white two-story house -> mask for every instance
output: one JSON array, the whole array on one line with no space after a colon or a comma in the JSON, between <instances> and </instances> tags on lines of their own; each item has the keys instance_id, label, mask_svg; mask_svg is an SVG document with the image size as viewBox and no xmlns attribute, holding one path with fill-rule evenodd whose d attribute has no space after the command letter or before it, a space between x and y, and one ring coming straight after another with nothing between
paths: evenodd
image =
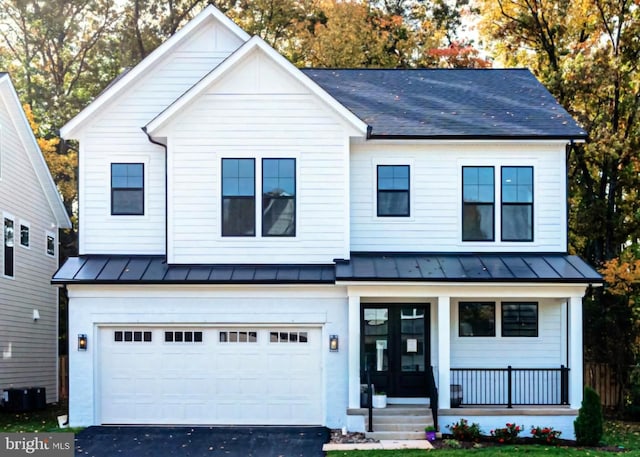
<instances>
[{"instance_id":1,"label":"white two-story house","mask_svg":"<svg viewBox=\"0 0 640 457\"><path fill-rule=\"evenodd\" d=\"M12 411L33 408L32 394L23 397L24 388L40 388L37 400L40 407L45 402L58 401L58 288L51 285L51 277L58 269L58 233L60 228L71 228L71 224L60 196L51 176L8 73L0 73L0 218L2 223L0 261L0 386L0 403Z\"/></svg>"},{"instance_id":2,"label":"white two-story house","mask_svg":"<svg viewBox=\"0 0 640 457\"><path fill-rule=\"evenodd\" d=\"M296 68L258 37L250 37L214 7L207 8L142 62L122 76L60 131L80 144L79 257L67 260L53 279L67 288L70 296L70 335L79 340L70 349L70 419L72 424L313 424L364 430L360 391L367 378L394 403L432 405L442 427L464 416L489 428L519 416L523 423L557 427L572 436L572 422L582 399L582 296L602 278L579 258L567 254L566 145L585 140L586 134L528 70L341 70ZM462 390L462 408L451 408L451 384L456 398Z\"/></svg>"}]
</instances>

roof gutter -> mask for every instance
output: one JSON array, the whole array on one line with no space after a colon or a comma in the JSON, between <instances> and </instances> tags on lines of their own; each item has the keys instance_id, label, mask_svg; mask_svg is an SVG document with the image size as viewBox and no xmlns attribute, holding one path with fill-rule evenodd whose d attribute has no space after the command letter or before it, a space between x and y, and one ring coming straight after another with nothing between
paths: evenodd
<instances>
[{"instance_id":1,"label":"roof gutter","mask_svg":"<svg viewBox=\"0 0 640 457\"><path fill-rule=\"evenodd\" d=\"M584 142L588 139L586 135L567 136L565 135L462 135L403 135L381 134L372 134L369 126L367 139L374 140L558 140L576 142Z\"/></svg>"}]
</instances>

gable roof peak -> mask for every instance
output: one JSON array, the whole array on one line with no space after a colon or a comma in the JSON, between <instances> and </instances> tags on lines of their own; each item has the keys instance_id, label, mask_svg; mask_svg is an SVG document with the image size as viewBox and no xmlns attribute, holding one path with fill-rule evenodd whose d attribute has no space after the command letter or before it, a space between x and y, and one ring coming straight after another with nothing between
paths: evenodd
<instances>
[{"instance_id":1,"label":"gable roof peak","mask_svg":"<svg viewBox=\"0 0 640 457\"><path fill-rule=\"evenodd\" d=\"M129 71L124 72L113 81L92 102L60 129L60 136L65 139L73 139L79 127L89 118L97 112L118 94L140 76L144 75L149 68L160 60L192 34L196 30L211 19L215 20L245 43L251 37L232 20L213 5L208 5L198 14Z\"/></svg>"},{"instance_id":2,"label":"gable roof peak","mask_svg":"<svg viewBox=\"0 0 640 457\"><path fill-rule=\"evenodd\" d=\"M364 135L367 130L368 125L350 111L311 78L295 66L260 37L256 35L252 37L193 86L147 124L143 129L147 134L153 137L155 133L180 111L212 84L230 71L236 64L244 59L254 51L258 49L283 69L293 78L307 88L356 129Z\"/></svg>"}]
</instances>

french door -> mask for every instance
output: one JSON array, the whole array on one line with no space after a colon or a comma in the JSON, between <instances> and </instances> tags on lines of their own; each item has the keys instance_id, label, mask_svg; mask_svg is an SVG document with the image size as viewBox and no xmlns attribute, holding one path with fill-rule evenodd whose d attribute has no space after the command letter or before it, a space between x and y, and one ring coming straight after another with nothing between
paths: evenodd
<instances>
[{"instance_id":1,"label":"french door","mask_svg":"<svg viewBox=\"0 0 640 457\"><path fill-rule=\"evenodd\" d=\"M376 392L384 392L390 397L428 397L428 384L426 372L429 368L429 304L364 304L361 309L361 383L367 382L365 368L369 366L373 383Z\"/></svg>"}]
</instances>

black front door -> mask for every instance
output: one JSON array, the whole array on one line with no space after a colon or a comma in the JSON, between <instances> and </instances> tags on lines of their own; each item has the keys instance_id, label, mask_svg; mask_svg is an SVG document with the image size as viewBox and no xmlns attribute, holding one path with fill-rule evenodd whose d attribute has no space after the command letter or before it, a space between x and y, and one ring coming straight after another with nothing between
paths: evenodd
<instances>
[{"instance_id":1,"label":"black front door","mask_svg":"<svg viewBox=\"0 0 640 457\"><path fill-rule=\"evenodd\" d=\"M429 304L363 304L361 316L361 377L362 383L366 383L365 366L370 366L372 382L376 392L384 392L390 397L428 397L428 386L426 372L429 367Z\"/></svg>"}]
</instances>

